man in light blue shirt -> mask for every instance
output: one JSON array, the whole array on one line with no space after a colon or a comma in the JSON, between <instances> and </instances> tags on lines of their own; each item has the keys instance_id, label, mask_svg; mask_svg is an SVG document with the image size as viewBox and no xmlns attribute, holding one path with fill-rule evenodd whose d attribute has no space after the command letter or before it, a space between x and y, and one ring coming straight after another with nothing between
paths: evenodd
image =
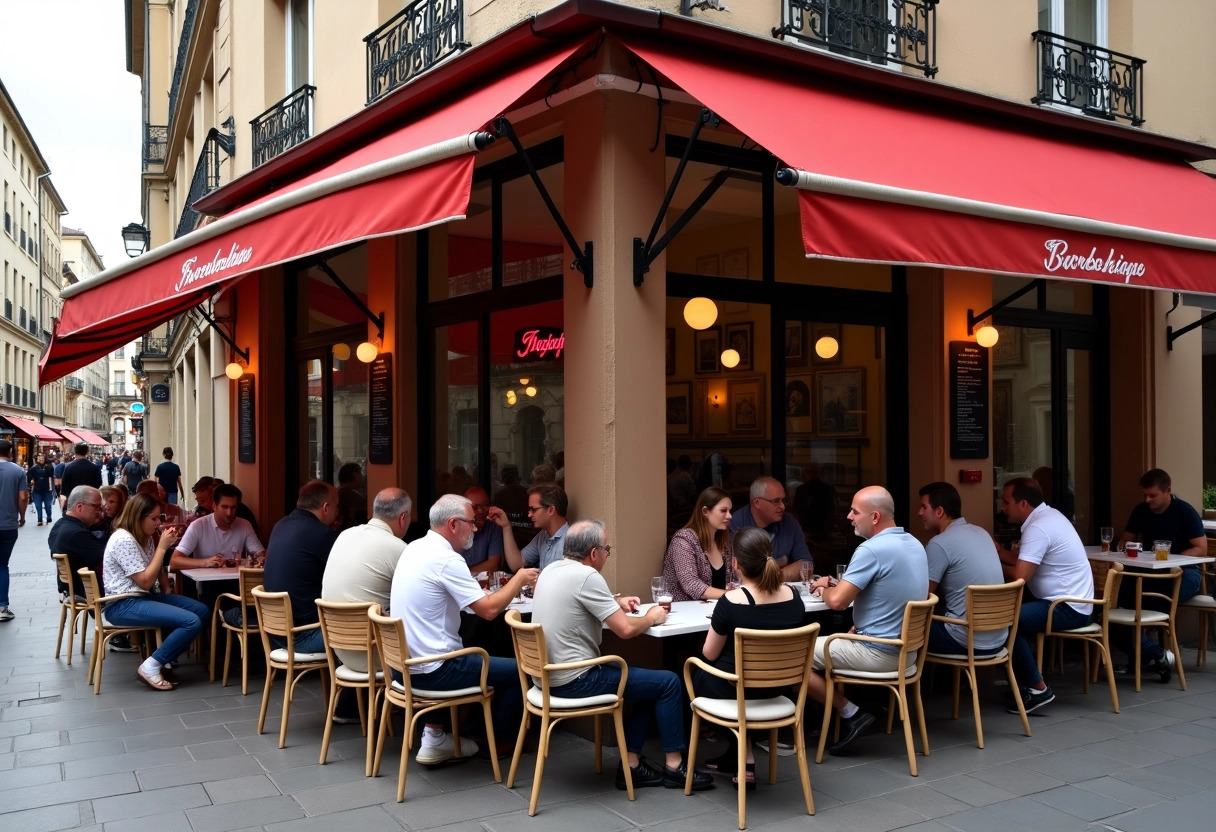
<instances>
[{"instance_id":1,"label":"man in light blue shirt","mask_svg":"<svg viewBox=\"0 0 1216 832\"><path fill-rule=\"evenodd\" d=\"M507 563L513 572L528 567L537 567L541 570L563 558L564 539L568 528L566 517L568 509L568 499L566 493L559 486L550 483L534 486L528 490L528 514L539 533L520 551L511 534L503 533L503 548ZM494 512L490 517L503 529L509 528L509 520L503 512Z\"/></svg>"}]
</instances>

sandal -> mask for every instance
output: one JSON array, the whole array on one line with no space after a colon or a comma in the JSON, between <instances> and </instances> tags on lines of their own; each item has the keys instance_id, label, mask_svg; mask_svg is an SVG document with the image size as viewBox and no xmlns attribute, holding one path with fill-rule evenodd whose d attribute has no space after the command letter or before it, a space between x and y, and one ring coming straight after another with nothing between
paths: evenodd
<instances>
[{"instance_id":1,"label":"sandal","mask_svg":"<svg viewBox=\"0 0 1216 832\"><path fill-rule=\"evenodd\" d=\"M137 670L137 676L152 688L158 691L170 691L174 689L173 685L165 679L161 673L150 674L146 673L141 665Z\"/></svg>"},{"instance_id":2,"label":"sandal","mask_svg":"<svg viewBox=\"0 0 1216 832\"><path fill-rule=\"evenodd\" d=\"M735 774L737 771L737 751L731 750L723 754L706 760L704 766L705 769L722 774Z\"/></svg>"},{"instance_id":3,"label":"sandal","mask_svg":"<svg viewBox=\"0 0 1216 832\"><path fill-rule=\"evenodd\" d=\"M755 763L745 763L746 768L744 777L744 781L746 786L746 790L750 792L756 790ZM737 789L740 779L736 776L731 779Z\"/></svg>"}]
</instances>

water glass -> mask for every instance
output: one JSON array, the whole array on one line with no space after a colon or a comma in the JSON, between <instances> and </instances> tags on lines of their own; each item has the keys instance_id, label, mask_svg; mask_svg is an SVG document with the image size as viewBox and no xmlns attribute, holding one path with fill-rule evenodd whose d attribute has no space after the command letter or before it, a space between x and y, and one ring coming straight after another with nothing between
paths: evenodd
<instances>
[{"instance_id":1,"label":"water glass","mask_svg":"<svg viewBox=\"0 0 1216 832\"><path fill-rule=\"evenodd\" d=\"M847 564L838 564L835 566L835 570L836 576L838 581L842 580L847 570Z\"/></svg>"},{"instance_id":2,"label":"water glass","mask_svg":"<svg viewBox=\"0 0 1216 832\"><path fill-rule=\"evenodd\" d=\"M811 562L803 560L800 564L800 578L803 584L808 584L812 579L812 566Z\"/></svg>"},{"instance_id":3,"label":"water glass","mask_svg":"<svg viewBox=\"0 0 1216 832\"><path fill-rule=\"evenodd\" d=\"M1114 531L1113 527L1101 527L1100 532L1100 537L1102 546L1101 549L1102 552L1108 552L1111 550L1111 546L1114 536Z\"/></svg>"},{"instance_id":4,"label":"water glass","mask_svg":"<svg viewBox=\"0 0 1216 832\"><path fill-rule=\"evenodd\" d=\"M658 599L667 592L665 580L662 576L657 577L653 577L650 584L651 588L652 601L658 604Z\"/></svg>"}]
</instances>

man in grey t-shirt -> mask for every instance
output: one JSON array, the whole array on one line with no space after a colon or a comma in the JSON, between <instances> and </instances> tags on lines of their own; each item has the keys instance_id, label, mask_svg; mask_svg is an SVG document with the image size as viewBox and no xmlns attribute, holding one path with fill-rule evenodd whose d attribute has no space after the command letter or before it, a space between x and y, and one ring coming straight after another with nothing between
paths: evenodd
<instances>
[{"instance_id":1,"label":"man in grey t-shirt","mask_svg":"<svg viewBox=\"0 0 1216 832\"><path fill-rule=\"evenodd\" d=\"M936 534L925 547L928 566L929 590L945 600L945 616L960 619L967 618L967 588L972 585L991 585L1004 583L999 556L992 538L985 529L969 524L961 515L961 497L955 487L947 482L933 482L919 489L921 503L918 514L926 530ZM933 621L929 643L929 652L945 654L966 654L967 629L960 625ZM995 631L978 632L973 636L976 655L988 655L998 652L1008 639L1008 629Z\"/></svg>"},{"instance_id":2,"label":"man in grey t-shirt","mask_svg":"<svg viewBox=\"0 0 1216 832\"><path fill-rule=\"evenodd\" d=\"M10 460L13 444L8 440L0 439L0 621L9 621L15 617L9 608L9 561L17 540L19 527L24 525L28 502L28 481L25 470Z\"/></svg>"}]
</instances>

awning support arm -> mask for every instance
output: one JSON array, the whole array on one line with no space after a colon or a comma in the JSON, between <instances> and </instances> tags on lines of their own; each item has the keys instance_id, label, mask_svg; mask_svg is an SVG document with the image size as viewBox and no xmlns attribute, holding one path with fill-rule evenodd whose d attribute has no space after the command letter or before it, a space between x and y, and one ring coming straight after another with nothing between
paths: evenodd
<instances>
[{"instance_id":1,"label":"awning support arm","mask_svg":"<svg viewBox=\"0 0 1216 832\"><path fill-rule=\"evenodd\" d=\"M728 177L727 171L720 171L692 204L685 211L662 238L656 244L656 238L697 141L702 128L706 123L717 129L721 120L707 108L702 108L657 214L649 235L645 241L638 237L634 238L634 286L640 286L649 267L675 236L708 201Z\"/></svg>"},{"instance_id":2,"label":"awning support arm","mask_svg":"<svg viewBox=\"0 0 1216 832\"><path fill-rule=\"evenodd\" d=\"M594 285L593 243L589 240L584 246L580 246L561 214L540 177L534 164L516 134L510 122L504 117L500 116L495 123L495 128L498 135L507 137L524 164L543 201L574 255L572 267L583 274L584 284L588 289Z\"/></svg>"},{"instance_id":3,"label":"awning support arm","mask_svg":"<svg viewBox=\"0 0 1216 832\"><path fill-rule=\"evenodd\" d=\"M1008 306L1025 295L1032 291L1042 291L1046 285L1046 279L1040 278L1029 283L1004 299L996 303L991 307L979 314L975 314L972 310L968 308L968 322L967 331L968 335L973 335L975 326L980 322L988 318L996 312Z\"/></svg>"},{"instance_id":4,"label":"awning support arm","mask_svg":"<svg viewBox=\"0 0 1216 832\"><path fill-rule=\"evenodd\" d=\"M1173 342L1183 335L1210 322L1216 320L1216 312L1212 312L1187 325L1176 330L1171 326L1167 326L1166 332L1167 344L1167 351L1173 351Z\"/></svg>"},{"instance_id":5,"label":"awning support arm","mask_svg":"<svg viewBox=\"0 0 1216 832\"><path fill-rule=\"evenodd\" d=\"M326 274L329 278L364 314L377 328L379 338L383 341L385 318L383 314L376 315L371 311L357 294L347 286L328 264L324 259L317 262L317 267Z\"/></svg>"},{"instance_id":6,"label":"awning support arm","mask_svg":"<svg viewBox=\"0 0 1216 832\"><path fill-rule=\"evenodd\" d=\"M233 338L226 333L219 325L216 319L201 305L195 308L204 319L218 334L224 342L228 344L247 366L250 358L250 354L248 349L243 349L236 344Z\"/></svg>"}]
</instances>

